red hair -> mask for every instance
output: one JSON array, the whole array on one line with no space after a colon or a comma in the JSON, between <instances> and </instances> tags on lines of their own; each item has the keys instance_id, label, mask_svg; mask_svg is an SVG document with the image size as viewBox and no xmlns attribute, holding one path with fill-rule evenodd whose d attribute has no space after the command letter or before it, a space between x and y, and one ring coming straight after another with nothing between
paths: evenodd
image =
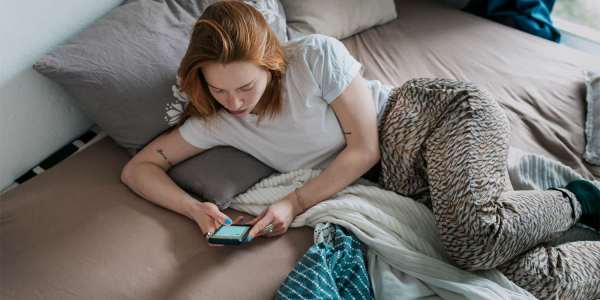
<instances>
[{"instance_id":1,"label":"red hair","mask_svg":"<svg viewBox=\"0 0 600 300\"><path fill-rule=\"evenodd\" d=\"M272 118L280 113L282 105L282 76L286 68L283 50L277 37L263 17L261 13L252 6L239 1L222 1L209 5L194 25L188 47L177 72L180 79L180 88L188 97L190 102L180 121L181 124L188 116L194 116L209 118L215 115L223 106L217 102L209 91L207 83L200 69L203 63L208 62L228 63L238 61L246 61L265 68L272 74L271 79L255 109L260 121L266 114Z\"/></svg>"}]
</instances>

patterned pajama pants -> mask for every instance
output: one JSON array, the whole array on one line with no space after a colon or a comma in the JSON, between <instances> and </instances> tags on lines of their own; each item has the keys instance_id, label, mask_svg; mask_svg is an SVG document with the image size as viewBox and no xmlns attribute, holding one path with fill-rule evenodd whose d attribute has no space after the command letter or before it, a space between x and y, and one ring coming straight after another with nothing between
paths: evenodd
<instances>
[{"instance_id":1,"label":"patterned pajama pants","mask_svg":"<svg viewBox=\"0 0 600 300\"><path fill-rule=\"evenodd\" d=\"M450 257L457 266L469 270L497 268L515 283L542 299L594 299L600 297L600 242L583 241L551 246L544 244L574 225L581 214L581 208L574 195L567 190L525 191L506 191L506 163L510 131L508 120L498 103L485 92L468 83L444 79L414 79L392 90L380 127L381 167L380 183L385 188L421 201L432 209L443 242Z\"/></svg>"}]
</instances>

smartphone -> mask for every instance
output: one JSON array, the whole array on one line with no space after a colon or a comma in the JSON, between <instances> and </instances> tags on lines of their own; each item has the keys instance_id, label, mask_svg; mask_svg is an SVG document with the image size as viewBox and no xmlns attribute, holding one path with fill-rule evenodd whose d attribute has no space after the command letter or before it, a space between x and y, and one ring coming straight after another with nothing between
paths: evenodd
<instances>
[{"instance_id":1,"label":"smartphone","mask_svg":"<svg viewBox=\"0 0 600 300\"><path fill-rule=\"evenodd\" d=\"M213 235L208 238L208 242L212 244L237 245L245 243L248 234L252 226L248 224L241 224L227 225L223 224L217 229Z\"/></svg>"}]
</instances>

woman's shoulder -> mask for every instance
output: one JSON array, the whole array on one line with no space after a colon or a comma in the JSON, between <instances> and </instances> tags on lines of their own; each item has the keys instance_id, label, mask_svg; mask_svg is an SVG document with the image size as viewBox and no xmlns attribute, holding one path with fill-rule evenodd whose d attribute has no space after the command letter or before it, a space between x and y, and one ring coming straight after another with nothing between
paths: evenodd
<instances>
[{"instance_id":1,"label":"woman's shoulder","mask_svg":"<svg viewBox=\"0 0 600 300\"><path fill-rule=\"evenodd\" d=\"M321 34L311 34L303 36L288 41L283 47L286 59L291 65L298 64L312 64L313 62L321 57L326 56L338 50L341 44L340 41L333 37Z\"/></svg>"},{"instance_id":2,"label":"woman's shoulder","mask_svg":"<svg viewBox=\"0 0 600 300\"><path fill-rule=\"evenodd\" d=\"M337 40L336 38L324 34L316 33L312 33L314 34L309 34L297 37L288 41L287 43L309 43L307 44L314 43L318 43L331 40Z\"/></svg>"},{"instance_id":3,"label":"woman's shoulder","mask_svg":"<svg viewBox=\"0 0 600 300\"><path fill-rule=\"evenodd\" d=\"M297 48L303 49L312 48L321 48L325 45L333 43L340 42L336 38L322 34L310 34L302 36L293 39L288 41L285 46L287 47L296 49Z\"/></svg>"}]
</instances>

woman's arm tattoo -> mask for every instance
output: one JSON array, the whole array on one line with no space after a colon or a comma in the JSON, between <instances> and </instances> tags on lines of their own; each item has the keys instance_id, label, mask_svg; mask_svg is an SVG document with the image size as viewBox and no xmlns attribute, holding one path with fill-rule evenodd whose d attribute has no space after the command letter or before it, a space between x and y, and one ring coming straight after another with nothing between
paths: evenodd
<instances>
[{"instance_id":1,"label":"woman's arm tattoo","mask_svg":"<svg viewBox=\"0 0 600 300\"><path fill-rule=\"evenodd\" d=\"M173 165L169 160L165 154L164 153L162 149L157 149L156 152L161 155L164 160L172 167Z\"/></svg>"}]
</instances>

